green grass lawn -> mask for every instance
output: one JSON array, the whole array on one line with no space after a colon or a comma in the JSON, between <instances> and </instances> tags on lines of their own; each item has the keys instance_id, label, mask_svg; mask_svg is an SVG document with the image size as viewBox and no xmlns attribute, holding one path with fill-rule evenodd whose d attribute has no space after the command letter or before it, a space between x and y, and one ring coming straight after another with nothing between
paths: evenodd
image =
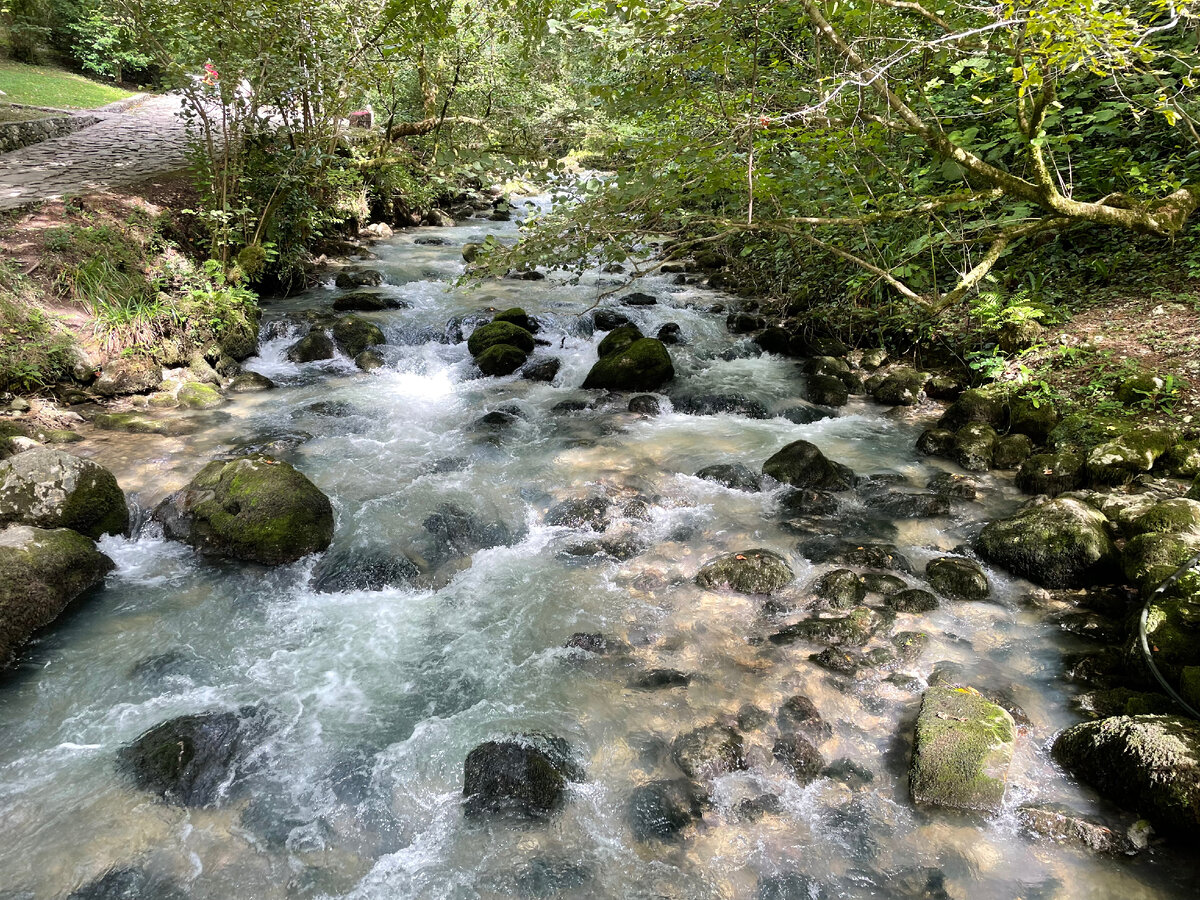
<instances>
[{"instance_id":1,"label":"green grass lawn","mask_svg":"<svg viewBox=\"0 0 1200 900\"><path fill-rule=\"evenodd\" d=\"M105 84L58 68L28 65L0 58L0 90L8 96L0 97L0 102L24 104L70 109L85 109L98 107L131 96L129 92L113 85Z\"/></svg>"}]
</instances>

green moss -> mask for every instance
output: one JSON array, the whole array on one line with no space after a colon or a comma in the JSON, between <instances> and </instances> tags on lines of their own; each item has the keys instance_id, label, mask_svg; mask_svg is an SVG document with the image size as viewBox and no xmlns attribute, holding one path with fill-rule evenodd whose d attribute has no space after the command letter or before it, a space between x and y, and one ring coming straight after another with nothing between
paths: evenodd
<instances>
[{"instance_id":1,"label":"green moss","mask_svg":"<svg viewBox=\"0 0 1200 900\"><path fill-rule=\"evenodd\" d=\"M129 531L130 519L124 495L112 473L98 465L91 465L80 471L75 490L68 495L61 512L61 524L91 538L98 538L105 534L125 534Z\"/></svg>"},{"instance_id":2,"label":"green moss","mask_svg":"<svg viewBox=\"0 0 1200 900\"><path fill-rule=\"evenodd\" d=\"M490 347L501 344L505 344L516 347L530 354L535 346L533 335L525 329L508 322L500 321L480 326L473 331L468 341L468 349L472 356L479 357Z\"/></svg>"},{"instance_id":3,"label":"green moss","mask_svg":"<svg viewBox=\"0 0 1200 900\"><path fill-rule=\"evenodd\" d=\"M1167 534L1200 529L1200 501L1178 498L1173 498L1154 505L1146 512L1137 517L1132 524L1132 531L1136 534L1153 532Z\"/></svg>"},{"instance_id":4,"label":"green moss","mask_svg":"<svg viewBox=\"0 0 1200 900\"><path fill-rule=\"evenodd\" d=\"M495 322L505 322L516 326L532 333L536 330L536 325L523 308L517 307L513 307L495 314L492 321Z\"/></svg>"},{"instance_id":5,"label":"green moss","mask_svg":"<svg viewBox=\"0 0 1200 900\"><path fill-rule=\"evenodd\" d=\"M654 339L644 338L635 341L622 351L602 357L592 368L584 382L583 387L627 391L650 391L658 389L674 377L674 369L670 356L662 342Z\"/></svg>"},{"instance_id":6,"label":"green moss","mask_svg":"<svg viewBox=\"0 0 1200 900\"><path fill-rule=\"evenodd\" d=\"M485 375L492 376L505 376L511 374L524 364L527 358L527 354L519 348L508 344L495 344L490 346L476 358L476 364Z\"/></svg>"},{"instance_id":7,"label":"green moss","mask_svg":"<svg viewBox=\"0 0 1200 900\"><path fill-rule=\"evenodd\" d=\"M197 383L187 383L180 388L176 396L180 404L185 407L195 409L210 409L219 406L224 402L219 392L210 385Z\"/></svg>"},{"instance_id":8,"label":"green moss","mask_svg":"<svg viewBox=\"0 0 1200 900\"><path fill-rule=\"evenodd\" d=\"M1194 479L1200 476L1200 441L1184 441L1176 444L1160 457L1156 465L1156 469L1174 477Z\"/></svg>"},{"instance_id":9,"label":"green moss","mask_svg":"<svg viewBox=\"0 0 1200 900\"><path fill-rule=\"evenodd\" d=\"M357 356L369 347L385 344L386 338L381 329L373 323L356 316L346 316L337 320L332 327L331 331L333 339L344 354L352 358Z\"/></svg>"},{"instance_id":10,"label":"green moss","mask_svg":"<svg viewBox=\"0 0 1200 900\"><path fill-rule=\"evenodd\" d=\"M1200 549L1200 534L1147 532L1131 538L1123 550L1123 567L1126 577L1147 593L1153 590Z\"/></svg>"},{"instance_id":11,"label":"green moss","mask_svg":"<svg viewBox=\"0 0 1200 900\"><path fill-rule=\"evenodd\" d=\"M1012 518L990 522L981 532L975 546L984 558L1043 586L1057 588L1076 587L1109 577L1116 568L1118 554L1107 530L1107 520L1098 510L1072 499L1060 498L1041 505L1029 507Z\"/></svg>"},{"instance_id":12,"label":"green moss","mask_svg":"<svg viewBox=\"0 0 1200 900\"><path fill-rule=\"evenodd\" d=\"M1200 708L1200 666L1185 666L1181 671L1179 683L1179 692L1184 700L1195 708Z\"/></svg>"},{"instance_id":13,"label":"green moss","mask_svg":"<svg viewBox=\"0 0 1200 900\"><path fill-rule=\"evenodd\" d=\"M791 582L795 576L785 559L773 551L756 548L726 555L705 563L696 576L696 581L699 586L710 589L717 588L726 588L743 593L754 594L770 594Z\"/></svg>"},{"instance_id":14,"label":"green moss","mask_svg":"<svg viewBox=\"0 0 1200 900\"><path fill-rule=\"evenodd\" d=\"M1024 435L1030 438L1036 444L1044 444L1059 422L1060 417L1055 405L1042 398L1035 400L1020 396L1013 396L1009 402L1009 433Z\"/></svg>"},{"instance_id":15,"label":"green moss","mask_svg":"<svg viewBox=\"0 0 1200 900\"><path fill-rule=\"evenodd\" d=\"M194 428L182 422L174 422L164 419L158 419L136 412L101 413L92 420L96 429L141 434L176 435L186 433Z\"/></svg>"},{"instance_id":16,"label":"green moss","mask_svg":"<svg viewBox=\"0 0 1200 900\"><path fill-rule=\"evenodd\" d=\"M1015 741L1015 726L1011 715L970 688L939 685L926 690L917 722L910 776L912 797L918 803L952 808L991 811L998 809L1002 802Z\"/></svg>"},{"instance_id":17,"label":"green moss","mask_svg":"<svg viewBox=\"0 0 1200 900\"><path fill-rule=\"evenodd\" d=\"M994 428L1003 428L1008 418L1008 404L1007 391L996 386L966 390L946 411L938 421L937 428L955 431L970 423L980 423L990 425Z\"/></svg>"},{"instance_id":18,"label":"green moss","mask_svg":"<svg viewBox=\"0 0 1200 900\"><path fill-rule=\"evenodd\" d=\"M1168 431L1156 429L1133 429L1112 440L1094 447L1087 457L1087 474L1092 483L1103 485L1117 485L1127 482L1137 475L1151 471L1159 457L1170 449L1176 437Z\"/></svg>"},{"instance_id":19,"label":"green moss","mask_svg":"<svg viewBox=\"0 0 1200 900\"><path fill-rule=\"evenodd\" d=\"M625 351L635 342L645 337L636 326L630 325L619 327L613 330L601 340L598 346L598 354L600 358Z\"/></svg>"},{"instance_id":20,"label":"green moss","mask_svg":"<svg viewBox=\"0 0 1200 900\"><path fill-rule=\"evenodd\" d=\"M991 469L997 437L996 430L986 423L973 422L965 425L956 432L951 452L951 458L966 470L974 472L985 472Z\"/></svg>"}]
</instances>

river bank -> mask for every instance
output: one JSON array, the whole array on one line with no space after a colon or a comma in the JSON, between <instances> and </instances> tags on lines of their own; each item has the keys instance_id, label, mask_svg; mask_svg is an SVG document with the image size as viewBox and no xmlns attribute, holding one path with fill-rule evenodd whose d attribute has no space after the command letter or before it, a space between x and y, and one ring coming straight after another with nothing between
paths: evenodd
<instances>
[{"instance_id":1,"label":"river bank","mask_svg":"<svg viewBox=\"0 0 1200 900\"><path fill-rule=\"evenodd\" d=\"M628 272L588 272L577 285L556 272L456 286L465 247L516 225L488 221L382 239L358 265L380 310L338 309L365 288L334 283L266 306L257 352L220 381L212 409L125 409L163 427L148 435L80 426L71 453L104 464L135 506L131 534L98 541L115 566L104 588L25 652L4 691L6 868L19 896L93 896L122 878L157 896L447 896L807 896L814 889L835 896L1191 896L1195 862L1136 823L1137 801L1122 815L1062 773L1049 753L1055 736L1087 715L1162 711L1128 651L1129 617L1141 601L1113 585L1119 552L1152 543L1157 564L1191 539L1177 440L1121 457L1079 443L1078 465L1050 486L1043 461L1016 463L1022 481L1077 505L1094 541L1068 553L1070 583L1049 583L1062 559L1013 560L978 535L1017 513L1027 498L995 459L1001 442L1042 450L1057 427L1044 409L984 393L931 402L929 376L831 345L791 348L749 302L703 285L695 272L668 272L627 284ZM263 454L300 472L332 505L328 552L269 567L195 553L147 515L209 463ZM477 748L533 732L565 739L572 764L524 739L565 775L547 825L463 816L464 763ZM213 712L247 723L213 760L216 793L193 796L166 782L162 802L115 760L156 727ZM970 797L921 785L921 716L930 724L995 717L1008 759L982 761L994 786ZM673 377L624 392L581 388L605 352L653 336L666 339ZM500 313L537 329L518 374L481 378L469 340ZM339 341L335 325L349 315L372 325L384 339L365 349ZM938 685L970 687L971 709L939 705ZM294 348L329 343L327 358L304 359ZM951 458L915 452L939 436ZM233 379L251 375L259 390L232 392ZM1055 549L1038 530L1016 543ZM380 360L370 373L356 360L370 349Z\"/></svg>"}]
</instances>

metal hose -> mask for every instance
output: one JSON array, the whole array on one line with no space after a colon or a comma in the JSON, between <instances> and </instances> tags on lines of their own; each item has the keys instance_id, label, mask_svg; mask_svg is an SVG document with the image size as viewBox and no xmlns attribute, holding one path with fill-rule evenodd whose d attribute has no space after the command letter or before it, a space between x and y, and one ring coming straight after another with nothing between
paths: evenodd
<instances>
[{"instance_id":1,"label":"metal hose","mask_svg":"<svg viewBox=\"0 0 1200 900\"><path fill-rule=\"evenodd\" d=\"M1150 605L1156 597L1180 579L1187 571L1200 564L1200 551L1182 565L1158 586L1146 601L1139 617L1138 632L1142 653L1151 672L1169 697L1177 704L1185 710L1188 715L1196 719L1200 719L1200 713L1190 705L1174 690L1161 673L1152 658L1146 630Z\"/></svg>"}]
</instances>

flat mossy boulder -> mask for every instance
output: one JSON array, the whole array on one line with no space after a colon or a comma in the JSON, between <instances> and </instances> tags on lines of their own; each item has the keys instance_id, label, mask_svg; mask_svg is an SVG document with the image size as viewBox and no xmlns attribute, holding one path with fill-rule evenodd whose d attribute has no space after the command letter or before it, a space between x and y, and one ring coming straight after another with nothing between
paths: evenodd
<instances>
[{"instance_id":1,"label":"flat mossy boulder","mask_svg":"<svg viewBox=\"0 0 1200 900\"><path fill-rule=\"evenodd\" d=\"M1084 461L1081 455L1066 450L1049 453L1037 454L1030 457L1021 464L1016 475L1015 482L1018 488L1028 494L1055 496L1082 487L1084 480Z\"/></svg>"},{"instance_id":2,"label":"flat mossy boulder","mask_svg":"<svg viewBox=\"0 0 1200 900\"><path fill-rule=\"evenodd\" d=\"M821 406L836 407L844 406L849 400L849 391L842 379L836 376L827 374L810 374L806 379L803 396L807 401Z\"/></svg>"},{"instance_id":3,"label":"flat mossy boulder","mask_svg":"<svg viewBox=\"0 0 1200 900\"><path fill-rule=\"evenodd\" d=\"M1135 534L1154 532L1168 534L1192 531L1200 533L1200 501L1184 498L1172 498L1157 503L1136 517L1131 524L1130 530Z\"/></svg>"},{"instance_id":4,"label":"flat mossy boulder","mask_svg":"<svg viewBox=\"0 0 1200 900\"><path fill-rule=\"evenodd\" d=\"M1039 505L1028 506L1011 518L994 521L985 526L976 541L976 550L985 559L1045 587L1058 588L1077 587L1103 580L1115 573L1119 556L1108 531L1108 521L1101 512L1077 500L1066 498L1059 498Z\"/></svg>"},{"instance_id":5,"label":"flat mossy boulder","mask_svg":"<svg viewBox=\"0 0 1200 900\"><path fill-rule=\"evenodd\" d=\"M1194 839L1200 832L1200 722L1174 715L1143 715L1114 717L1080 724L1066 730L1056 738L1052 751L1055 760L1110 801L1148 818L1161 831Z\"/></svg>"},{"instance_id":6,"label":"flat mossy boulder","mask_svg":"<svg viewBox=\"0 0 1200 900\"><path fill-rule=\"evenodd\" d=\"M1194 479L1200 476L1200 441L1191 440L1177 443L1158 459L1155 469L1176 478Z\"/></svg>"},{"instance_id":7,"label":"flat mossy boulder","mask_svg":"<svg viewBox=\"0 0 1200 900\"><path fill-rule=\"evenodd\" d=\"M37 630L53 622L65 608L87 591L101 583L105 575L115 567L111 559L100 552L89 538L66 528L45 529L22 525L11 525L0 532L0 667L9 665L19 650Z\"/></svg>"},{"instance_id":8,"label":"flat mossy boulder","mask_svg":"<svg viewBox=\"0 0 1200 900\"><path fill-rule=\"evenodd\" d=\"M477 358L492 346L504 344L516 347L527 353L533 352L535 344L533 335L527 330L509 322L501 321L495 321L478 327L473 331L468 340L468 349L472 356Z\"/></svg>"},{"instance_id":9,"label":"flat mossy boulder","mask_svg":"<svg viewBox=\"0 0 1200 900\"><path fill-rule=\"evenodd\" d=\"M978 388L965 391L948 407L938 421L937 428L946 430L955 431L970 423L978 423L990 425L995 429L1002 430L1007 426L1009 415L1009 404L1007 394L993 389Z\"/></svg>"},{"instance_id":10,"label":"flat mossy boulder","mask_svg":"<svg viewBox=\"0 0 1200 900\"><path fill-rule=\"evenodd\" d=\"M754 594L771 594L793 581L794 573L784 558L773 551L762 549L750 549L719 557L704 564L696 577L697 584L703 588L712 589L727 588L741 593Z\"/></svg>"},{"instance_id":11,"label":"flat mossy boulder","mask_svg":"<svg viewBox=\"0 0 1200 900\"><path fill-rule=\"evenodd\" d=\"M1122 565L1126 578L1137 586L1146 594L1153 590L1200 550L1200 534L1192 532L1173 533L1147 532L1135 536L1127 541L1122 553Z\"/></svg>"},{"instance_id":12,"label":"flat mossy boulder","mask_svg":"<svg viewBox=\"0 0 1200 900\"><path fill-rule=\"evenodd\" d=\"M969 601L986 600L990 595L990 585L986 575L981 566L973 560L963 557L944 557L929 561L926 568L926 576L931 586L940 593L953 599Z\"/></svg>"},{"instance_id":13,"label":"flat mossy boulder","mask_svg":"<svg viewBox=\"0 0 1200 900\"><path fill-rule=\"evenodd\" d=\"M143 357L118 358L104 364L91 388L97 393L108 397L149 392L155 389L162 381L162 367L158 363Z\"/></svg>"},{"instance_id":14,"label":"flat mossy boulder","mask_svg":"<svg viewBox=\"0 0 1200 900\"><path fill-rule=\"evenodd\" d=\"M1088 453L1086 465L1087 474L1090 482L1099 485L1117 485L1130 481L1136 476L1151 471L1159 457L1168 451L1174 443L1174 436L1168 431L1156 429L1139 429L1129 431L1113 440L1096 446Z\"/></svg>"},{"instance_id":15,"label":"flat mossy boulder","mask_svg":"<svg viewBox=\"0 0 1200 900\"><path fill-rule=\"evenodd\" d=\"M573 760L573 751L564 739L547 735L516 735L502 740L488 741L474 748L464 760L464 810L469 817L496 815L538 819L549 817L563 805L568 781L583 781L583 769Z\"/></svg>"},{"instance_id":16,"label":"flat mossy boulder","mask_svg":"<svg viewBox=\"0 0 1200 900\"><path fill-rule=\"evenodd\" d=\"M655 391L674 378L674 368L670 356L662 342L655 339L643 338L635 341L622 351L612 353L599 359L589 372L583 384L583 388L625 391Z\"/></svg>"},{"instance_id":17,"label":"flat mossy boulder","mask_svg":"<svg viewBox=\"0 0 1200 900\"><path fill-rule=\"evenodd\" d=\"M0 463L0 524L12 522L44 528L69 528L91 538L98 538L104 534L124 534L129 529L129 514L124 495L113 473L96 463L55 449L39 447L28 450Z\"/></svg>"},{"instance_id":18,"label":"flat mossy boulder","mask_svg":"<svg viewBox=\"0 0 1200 900\"><path fill-rule=\"evenodd\" d=\"M193 382L189 382L181 386L176 395L176 399L181 406L193 409L210 409L220 406L224 401L219 392L211 385Z\"/></svg>"},{"instance_id":19,"label":"flat mossy boulder","mask_svg":"<svg viewBox=\"0 0 1200 900\"><path fill-rule=\"evenodd\" d=\"M913 799L919 804L946 808L995 812L1001 808L1010 764L1013 756L1016 733L1014 721L1009 713L971 688L937 684L925 691L917 721L910 773L910 787Z\"/></svg>"},{"instance_id":20,"label":"flat mossy boulder","mask_svg":"<svg viewBox=\"0 0 1200 900\"><path fill-rule=\"evenodd\" d=\"M118 751L118 767L138 788L150 792L171 803L189 807L207 807L219 805L237 784L251 757L255 745L265 732L266 714L262 707L244 707L237 711L208 712L177 717L155 725Z\"/></svg>"},{"instance_id":21,"label":"flat mossy boulder","mask_svg":"<svg viewBox=\"0 0 1200 900\"><path fill-rule=\"evenodd\" d=\"M878 403L895 406L900 405L909 406L914 405L920 401L929 378L928 374L904 366L891 371L871 393L872 398Z\"/></svg>"},{"instance_id":22,"label":"flat mossy boulder","mask_svg":"<svg viewBox=\"0 0 1200 900\"><path fill-rule=\"evenodd\" d=\"M1193 571L1167 590L1154 596L1148 604L1146 627L1147 637L1156 666L1170 679L1178 681L1187 669L1200 665L1200 576Z\"/></svg>"},{"instance_id":23,"label":"flat mossy boulder","mask_svg":"<svg viewBox=\"0 0 1200 900\"><path fill-rule=\"evenodd\" d=\"M350 315L338 319L331 328L332 337L338 348L345 355L353 359L370 347L386 344L386 338L382 330L375 324L357 316Z\"/></svg>"},{"instance_id":24,"label":"flat mossy boulder","mask_svg":"<svg viewBox=\"0 0 1200 900\"><path fill-rule=\"evenodd\" d=\"M597 348L598 356L602 358L617 353L623 352L635 342L645 337L640 329L633 325L625 325L612 330L600 341Z\"/></svg>"},{"instance_id":25,"label":"flat mossy boulder","mask_svg":"<svg viewBox=\"0 0 1200 900\"><path fill-rule=\"evenodd\" d=\"M160 418L143 413L127 412L104 413L96 415L92 421L94 427L101 430L140 434L152 434L166 436L175 436L188 434L196 430L198 426L194 423L185 420Z\"/></svg>"},{"instance_id":26,"label":"flat mossy boulder","mask_svg":"<svg viewBox=\"0 0 1200 900\"><path fill-rule=\"evenodd\" d=\"M817 446L807 441L799 440L786 445L763 463L763 473L779 482L799 488L809 488L838 491L848 490L853 486L855 478L852 470L846 466L828 459Z\"/></svg>"},{"instance_id":27,"label":"flat mossy boulder","mask_svg":"<svg viewBox=\"0 0 1200 900\"><path fill-rule=\"evenodd\" d=\"M184 541L205 554L271 565L287 563L327 548L333 537L334 519L330 500L306 477L290 465L265 456L252 455L228 461L211 461L185 488L165 499L154 512L168 538Z\"/></svg>"},{"instance_id":28,"label":"flat mossy boulder","mask_svg":"<svg viewBox=\"0 0 1200 900\"><path fill-rule=\"evenodd\" d=\"M496 377L510 375L522 366L526 361L528 357L526 353L518 347L507 344L495 344L490 346L476 358L476 364L485 375Z\"/></svg>"},{"instance_id":29,"label":"flat mossy boulder","mask_svg":"<svg viewBox=\"0 0 1200 900\"><path fill-rule=\"evenodd\" d=\"M228 385L228 390L233 393L246 393L257 392L274 389L278 386L268 377L256 372L244 371L235 376Z\"/></svg>"}]
</instances>

